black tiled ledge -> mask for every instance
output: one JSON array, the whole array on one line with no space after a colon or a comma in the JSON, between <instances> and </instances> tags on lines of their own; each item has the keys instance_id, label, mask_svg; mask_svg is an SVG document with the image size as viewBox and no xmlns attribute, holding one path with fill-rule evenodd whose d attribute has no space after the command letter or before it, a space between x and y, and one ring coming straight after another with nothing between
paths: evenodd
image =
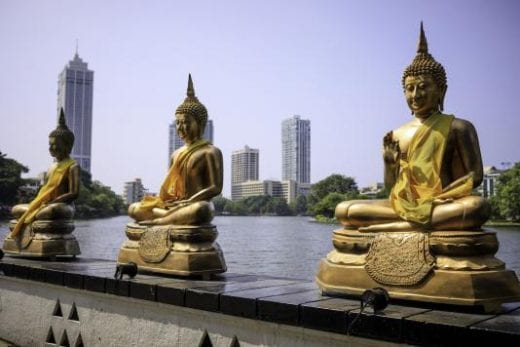
<instances>
[{"instance_id":1,"label":"black tiled ledge","mask_svg":"<svg viewBox=\"0 0 520 347\"><path fill-rule=\"evenodd\" d=\"M347 334L381 340L418 345L436 346L443 345L516 345L520 340L520 302L503 305L503 313L495 315L474 313L435 308L419 307L412 304L392 303L381 313L375 314L368 309L359 315L359 300L322 296L315 282L263 276L232 274L215 275L211 280L205 280L140 273L134 279L114 280L115 262L104 260L79 258L71 260L45 261L6 257L0 261L0 270L3 275L78 289L151 301L278 323L343 334Z\"/></svg>"}]
</instances>

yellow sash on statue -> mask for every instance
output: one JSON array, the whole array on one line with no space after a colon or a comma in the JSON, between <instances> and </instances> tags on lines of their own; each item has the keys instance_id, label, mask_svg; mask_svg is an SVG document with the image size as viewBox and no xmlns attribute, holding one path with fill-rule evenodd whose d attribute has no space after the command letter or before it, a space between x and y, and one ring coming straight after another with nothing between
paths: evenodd
<instances>
[{"instance_id":1,"label":"yellow sash on statue","mask_svg":"<svg viewBox=\"0 0 520 347\"><path fill-rule=\"evenodd\" d=\"M57 198L59 194L58 189L64 177L68 176L69 170L72 165L76 163L73 159L69 158L58 163L51 172L46 184L40 189L35 199L31 201L26 211L18 220L16 225L11 233L11 237L17 236L27 224L30 224L34 219L36 215L44 206L44 204Z\"/></svg>"},{"instance_id":2,"label":"yellow sash on statue","mask_svg":"<svg viewBox=\"0 0 520 347\"><path fill-rule=\"evenodd\" d=\"M186 189L185 185L186 177L186 170L188 162L192 154L201 148L209 144L209 142L203 139L199 139L179 152L168 172L166 177L162 185L158 196L146 196L141 200L140 207L142 209L147 209L151 210L155 207L164 208L166 207L165 202L186 199Z\"/></svg>"},{"instance_id":3,"label":"yellow sash on statue","mask_svg":"<svg viewBox=\"0 0 520 347\"><path fill-rule=\"evenodd\" d=\"M400 158L400 169L398 179L391 192L390 199L394 210L403 220L424 224L430 224L433 204L434 199L439 198L445 199L452 198L458 198L469 195L473 187L473 179L470 175L464 179L455 187L446 191L443 190L440 173L447 140L454 116L437 113L431 116L419 127L410 144L405 158Z\"/></svg>"}]
</instances>

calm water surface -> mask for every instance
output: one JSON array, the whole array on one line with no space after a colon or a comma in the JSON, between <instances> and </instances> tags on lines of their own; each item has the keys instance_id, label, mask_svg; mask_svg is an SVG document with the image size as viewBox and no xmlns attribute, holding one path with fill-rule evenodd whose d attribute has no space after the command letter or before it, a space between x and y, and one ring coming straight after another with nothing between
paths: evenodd
<instances>
[{"instance_id":1,"label":"calm water surface","mask_svg":"<svg viewBox=\"0 0 520 347\"><path fill-rule=\"evenodd\" d=\"M304 217L236 217L218 216L213 220L219 232L217 241L222 247L228 268L228 272L264 275L313 280L319 261L332 249L331 232L338 226L315 223ZM124 227L130 220L126 215L113 218L77 221L74 233L80 243L82 257L108 259L115 260L119 249L125 238ZM520 228L487 228L497 232L500 246L497 257L506 262L508 268L515 270L518 276L520 272ZM0 226L0 235L3 239L7 231L7 224L3 222Z\"/></svg>"}]
</instances>

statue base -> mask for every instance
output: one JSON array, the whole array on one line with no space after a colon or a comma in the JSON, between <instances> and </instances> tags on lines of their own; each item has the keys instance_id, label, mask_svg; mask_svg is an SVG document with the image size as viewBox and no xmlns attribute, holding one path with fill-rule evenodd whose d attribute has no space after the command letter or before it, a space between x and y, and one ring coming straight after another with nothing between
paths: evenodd
<instances>
[{"instance_id":1,"label":"statue base","mask_svg":"<svg viewBox=\"0 0 520 347\"><path fill-rule=\"evenodd\" d=\"M325 295L342 295L360 297L365 290L377 287L385 288L392 299L396 299L444 304L468 306L480 306L487 312L494 312L500 309L502 303L520 301L520 286L514 271L506 270L503 262L494 257L499 245L495 233L482 231L439 231L424 233L419 231L403 232L362 233L356 230L341 229L334 231L333 238L334 249L321 261L315 281Z\"/></svg>"},{"instance_id":2,"label":"statue base","mask_svg":"<svg viewBox=\"0 0 520 347\"><path fill-rule=\"evenodd\" d=\"M215 241L218 234L215 225L193 226L168 225L164 226L144 226L134 223L129 223L126 227L127 239L120 249L117 261L118 264L126 264L130 262L137 264L139 270L182 276L205 276L218 273L224 273L227 269L223 254L219 245Z\"/></svg>"},{"instance_id":3,"label":"statue base","mask_svg":"<svg viewBox=\"0 0 520 347\"><path fill-rule=\"evenodd\" d=\"M16 238L12 238L9 233L4 240L3 251L7 254L14 256L41 258L60 256L75 256L81 254L79 245L75 237L71 234L75 227L73 220L37 220L24 228ZM11 232L18 221L16 220L12 220L9 226Z\"/></svg>"}]
</instances>

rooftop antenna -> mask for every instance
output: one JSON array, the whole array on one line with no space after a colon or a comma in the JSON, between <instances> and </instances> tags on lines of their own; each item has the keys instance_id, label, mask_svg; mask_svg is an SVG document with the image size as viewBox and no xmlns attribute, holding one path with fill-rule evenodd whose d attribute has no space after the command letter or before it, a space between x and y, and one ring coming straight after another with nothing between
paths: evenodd
<instances>
[{"instance_id":1,"label":"rooftop antenna","mask_svg":"<svg viewBox=\"0 0 520 347\"><path fill-rule=\"evenodd\" d=\"M78 56L78 51L79 41L77 38L76 40L75 55Z\"/></svg>"}]
</instances>

